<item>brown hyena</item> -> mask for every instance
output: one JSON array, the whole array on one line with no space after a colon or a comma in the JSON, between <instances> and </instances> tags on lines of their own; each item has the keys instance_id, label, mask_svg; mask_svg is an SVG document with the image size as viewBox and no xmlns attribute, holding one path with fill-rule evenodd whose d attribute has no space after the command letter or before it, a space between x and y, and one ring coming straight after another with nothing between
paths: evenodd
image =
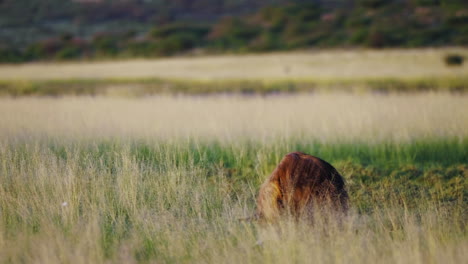
<instances>
[{"instance_id":1,"label":"brown hyena","mask_svg":"<svg viewBox=\"0 0 468 264\"><path fill-rule=\"evenodd\" d=\"M348 209L348 195L345 189L344 180L334 167L325 161L313 156L299 152L294 152L286 155L281 161L277 167L261 187L258 195L257 204L256 218L268 220L273 220L283 215L289 215L296 218L313 216L314 212L327 210L330 212L346 213Z\"/></svg>"}]
</instances>

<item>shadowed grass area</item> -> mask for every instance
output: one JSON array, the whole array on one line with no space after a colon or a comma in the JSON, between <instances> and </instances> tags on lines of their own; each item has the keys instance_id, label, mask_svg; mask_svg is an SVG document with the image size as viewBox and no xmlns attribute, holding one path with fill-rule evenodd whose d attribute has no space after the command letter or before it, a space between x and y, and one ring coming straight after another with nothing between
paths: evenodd
<instances>
[{"instance_id":1,"label":"shadowed grass area","mask_svg":"<svg viewBox=\"0 0 468 264\"><path fill-rule=\"evenodd\" d=\"M0 96L63 96L72 95L127 96L142 96L158 94L186 94L190 95L203 94L261 94L265 95L283 93L320 92L378 92L391 93L439 91L444 92L466 92L468 88L468 77L440 77L438 78L410 79L377 78L354 80L350 79L326 80L276 80L272 81L240 80L230 80L208 81L144 78L138 79L79 79L57 80L6 80L0 81Z\"/></svg>"}]
</instances>

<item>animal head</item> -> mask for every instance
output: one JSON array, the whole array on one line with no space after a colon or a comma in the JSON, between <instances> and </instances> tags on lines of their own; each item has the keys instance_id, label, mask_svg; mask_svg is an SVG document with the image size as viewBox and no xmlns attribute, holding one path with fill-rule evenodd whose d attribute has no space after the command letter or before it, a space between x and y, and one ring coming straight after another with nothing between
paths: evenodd
<instances>
[{"instance_id":1,"label":"animal head","mask_svg":"<svg viewBox=\"0 0 468 264\"><path fill-rule=\"evenodd\" d=\"M256 216L261 219L274 220L284 215L290 215L296 217L311 216L319 210L330 210L336 212L346 212L348 209L348 195L345 189L345 184L342 176L338 173L334 167L325 161L313 156L299 152L294 152L286 155L280 162L273 172L262 185L258 194Z\"/></svg>"}]
</instances>

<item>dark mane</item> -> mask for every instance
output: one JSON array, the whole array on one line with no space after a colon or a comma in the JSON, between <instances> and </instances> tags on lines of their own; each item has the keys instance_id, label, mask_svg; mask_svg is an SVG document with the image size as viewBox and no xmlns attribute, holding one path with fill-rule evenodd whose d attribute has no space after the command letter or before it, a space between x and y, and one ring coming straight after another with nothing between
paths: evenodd
<instances>
[{"instance_id":1,"label":"dark mane","mask_svg":"<svg viewBox=\"0 0 468 264\"><path fill-rule=\"evenodd\" d=\"M327 208L337 212L346 212L348 209L348 195L345 189L345 184L343 178L332 165L322 159L300 152L294 152L288 154L283 158L270 176L261 187L257 201L257 210L256 215L261 218L276 218L285 213L287 213L297 217L311 215L315 210Z\"/></svg>"}]
</instances>

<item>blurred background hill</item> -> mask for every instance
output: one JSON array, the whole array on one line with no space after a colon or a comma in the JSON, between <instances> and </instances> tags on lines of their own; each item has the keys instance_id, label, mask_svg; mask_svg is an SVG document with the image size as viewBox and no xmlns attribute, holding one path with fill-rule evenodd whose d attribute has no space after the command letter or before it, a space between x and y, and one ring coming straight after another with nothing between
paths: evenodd
<instances>
[{"instance_id":1,"label":"blurred background hill","mask_svg":"<svg viewBox=\"0 0 468 264\"><path fill-rule=\"evenodd\" d=\"M349 0L323 1L259 0L255 1L239 0L113 0L0 0L0 62L9 63L42 60L61 60L154 57L188 54L238 53L311 48L348 47L368 47L372 48L401 47L468 46L468 4L463 0Z\"/></svg>"}]
</instances>

